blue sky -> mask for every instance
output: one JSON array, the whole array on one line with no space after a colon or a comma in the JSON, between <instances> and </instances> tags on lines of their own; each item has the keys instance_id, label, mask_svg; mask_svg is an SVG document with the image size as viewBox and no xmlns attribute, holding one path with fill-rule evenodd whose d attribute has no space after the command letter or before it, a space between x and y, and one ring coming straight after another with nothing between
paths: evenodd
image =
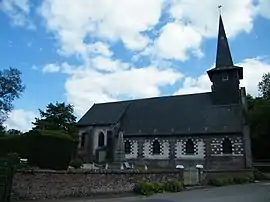
<instances>
[{"instance_id":1,"label":"blue sky","mask_svg":"<svg viewBox=\"0 0 270 202\"><path fill-rule=\"evenodd\" d=\"M235 63L244 67L244 79L242 83L252 95L257 95L257 85L263 74L270 71L269 49L270 45L269 35L270 31L270 0L208 0L201 4L194 0L98 0L47 0L41 1L19 0L2 0L0 4L0 68L14 67L21 70L26 89L21 98L15 101L15 107L6 123L7 127L25 130L31 129L31 122L38 114L38 109L44 109L49 102L63 101L74 104L76 115L80 118L83 114L93 103L167 95L210 91L210 82L205 72L215 64L216 42L219 12L217 8L220 3L223 7L221 11L233 58Z\"/></svg>"}]
</instances>

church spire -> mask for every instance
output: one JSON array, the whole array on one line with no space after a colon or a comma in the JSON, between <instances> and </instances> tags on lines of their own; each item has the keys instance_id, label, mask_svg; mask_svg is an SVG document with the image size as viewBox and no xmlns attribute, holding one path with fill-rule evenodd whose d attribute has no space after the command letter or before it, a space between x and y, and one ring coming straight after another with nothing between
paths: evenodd
<instances>
[{"instance_id":1,"label":"church spire","mask_svg":"<svg viewBox=\"0 0 270 202\"><path fill-rule=\"evenodd\" d=\"M218 39L217 47L216 64L216 68L228 67L232 67L234 65L233 62L229 46L225 31L222 18L220 14L219 20L219 24Z\"/></svg>"},{"instance_id":2,"label":"church spire","mask_svg":"<svg viewBox=\"0 0 270 202\"><path fill-rule=\"evenodd\" d=\"M211 96L214 104L217 105L223 105L240 103L241 99L239 91L240 85L240 80L243 79L243 68L234 65L233 62L225 31L221 15L219 17L219 27L218 38L217 49L216 64L215 68L211 69L207 71L209 77L212 83L212 92Z\"/></svg>"}]
</instances>

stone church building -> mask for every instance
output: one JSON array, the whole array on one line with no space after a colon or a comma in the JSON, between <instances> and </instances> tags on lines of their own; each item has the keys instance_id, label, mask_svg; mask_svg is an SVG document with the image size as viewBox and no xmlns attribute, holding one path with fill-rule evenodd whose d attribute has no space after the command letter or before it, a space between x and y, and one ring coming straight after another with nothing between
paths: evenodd
<instances>
[{"instance_id":1,"label":"stone church building","mask_svg":"<svg viewBox=\"0 0 270 202\"><path fill-rule=\"evenodd\" d=\"M107 103L94 104L78 122L80 142L79 145L79 155L83 158L84 162L93 162L100 163L110 159L115 162L118 154L115 142L121 137L123 138L122 148L124 153L125 161L140 166L147 165L150 167L168 167L175 168L175 166L180 164L186 167L193 167L199 164L203 164L204 168L210 170L243 169L251 167L251 153L249 127L247 121L247 105L246 92L244 87L240 87L240 80L243 79L243 68L234 65L221 16L220 15L217 47L216 64L214 68L207 71L209 78L212 83L211 92L192 94L160 97L123 101Z\"/></svg>"}]
</instances>

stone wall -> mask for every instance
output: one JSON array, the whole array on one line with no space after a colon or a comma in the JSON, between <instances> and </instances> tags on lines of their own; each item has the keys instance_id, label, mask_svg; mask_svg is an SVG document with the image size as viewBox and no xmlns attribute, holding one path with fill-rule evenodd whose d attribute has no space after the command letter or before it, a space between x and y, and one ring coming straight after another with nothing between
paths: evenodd
<instances>
[{"instance_id":1,"label":"stone wall","mask_svg":"<svg viewBox=\"0 0 270 202\"><path fill-rule=\"evenodd\" d=\"M81 197L92 196L98 194L106 194L131 192L135 184L139 182L152 181L159 182L163 182L171 180L183 180L183 173L179 170L148 171L129 170L121 171L98 170L94 171L94 170L86 172L80 171L73 172L61 171L42 171L39 170L35 171L30 171L18 172L15 176L13 182L13 200L33 200L54 199L58 198Z\"/></svg>"}]
</instances>

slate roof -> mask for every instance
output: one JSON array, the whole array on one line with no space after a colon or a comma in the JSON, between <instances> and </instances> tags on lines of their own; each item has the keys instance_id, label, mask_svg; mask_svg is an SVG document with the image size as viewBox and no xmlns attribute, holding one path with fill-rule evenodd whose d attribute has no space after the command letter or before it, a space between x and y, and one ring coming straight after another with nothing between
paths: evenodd
<instances>
[{"instance_id":1,"label":"slate roof","mask_svg":"<svg viewBox=\"0 0 270 202\"><path fill-rule=\"evenodd\" d=\"M228 41L226 36L225 29L223 23L222 17L220 15L219 19L219 23L218 40L217 46L216 63L216 68L228 67L232 67L234 66L230 50Z\"/></svg>"},{"instance_id":2,"label":"slate roof","mask_svg":"<svg viewBox=\"0 0 270 202\"><path fill-rule=\"evenodd\" d=\"M171 96L152 98L134 100L118 102L98 104L93 105L91 109L78 121L78 126L89 125L95 125L114 124L121 120L121 128L125 131L125 135L141 135L154 134L158 135L177 134L194 134L217 133L227 133L242 132L242 110L241 105L234 105L220 106L212 104L211 93L205 93L185 95Z\"/></svg>"},{"instance_id":3,"label":"slate roof","mask_svg":"<svg viewBox=\"0 0 270 202\"><path fill-rule=\"evenodd\" d=\"M129 102L115 102L111 103L95 104L94 104L78 122L77 124L78 126L101 125L108 125L117 123L127 108Z\"/></svg>"}]
</instances>

